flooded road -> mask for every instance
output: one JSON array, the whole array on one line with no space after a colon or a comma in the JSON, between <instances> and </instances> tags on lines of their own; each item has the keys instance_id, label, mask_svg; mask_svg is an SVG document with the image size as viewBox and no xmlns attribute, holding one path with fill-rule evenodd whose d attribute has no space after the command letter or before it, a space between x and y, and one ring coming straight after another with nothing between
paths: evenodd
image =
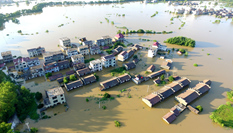
<instances>
[{"instance_id":1,"label":"flooded road","mask_svg":"<svg viewBox=\"0 0 233 133\"><path fill-rule=\"evenodd\" d=\"M221 19L221 24L211 24L217 19L212 16L201 16L195 17L191 15L185 17L175 18L172 25L170 19L175 15L164 12L173 8L162 3L145 5L137 2L122 4L94 5L59 7L50 7L44 8L43 13L20 17L20 24L6 23L5 28L1 33L0 42L0 52L7 50L12 50L13 55L20 55L27 56L26 49L41 46L45 47L47 51L52 51L59 50L58 43L59 38L65 36L71 38L72 43L79 42L76 38L85 36L89 40L94 40L99 38L104 35L114 36L118 30L115 26L121 27L125 26L131 30L137 30L141 28L146 30L161 31L175 31L171 34L130 34L125 37L127 41L139 44L146 47L154 43L151 41L145 42L138 38L156 40L165 45L163 41L170 37L179 36L185 36L196 40L196 48L190 48L167 44L168 48L183 48L189 51L189 57L178 56L175 52L171 52L169 56L173 61L173 66L170 73L189 78L192 81L189 87L194 87L198 82L207 79L212 80L211 89L208 93L192 103L193 106L202 105L204 110L197 116L186 109L172 124L168 125L161 118L177 103L173 97L186 90L184 89L152 108L147 107L142 101L141 98L162 88L154 85L151 79L137 86L133 81L117 86L106 91L116 99L102 102L99 107L98 99L99 94L105 94L99 90L99 82L106 80L111 78L110 71L114 68L108 68L96 74L100 76L100 81L65 93L66 99L70 109L65 113L65 106L61 105L51 108L46 111L46 115L52 116L52 118L35 122L27 118L26 122L30 122L30 127L37 127L41 133L70 132L74 133L93 132L113 133L124 132L186 132L195 133L197 129L201 132L226 133L232 132L232 129L225 129L212 122L209 116L213 110L222 104L226 103L226 92L232 88L233 62L232 44L233 26L231 20ZM146 68L153 63L158 71L162 61L158 56L152 59L147 57L147 50L144 49L136 53L141 60L137 65L136 69L129 70L130 73L135 74L139 73L145 75ZM41 91L44 97L44 91L58 85L57 82L43 82L44 78L39 78L27 81L25 87L30 88L32 92ZM119 129L114 126L114 119L119 121L123 124ZM32 35L21 35L16 32L21 29L23 33L34 34ZM27 127L22 123L17 129L23 130ZM154 18L149 17L157 11L160 12ZM179 30L182 21L186 24ZM107 108L105 111L101 107L105 104ZM118 66L122 66L122 62L117 61ZM125 14L125 17L119 16L115 14ZM110 23L106 23L105 17L109 19ZM123 89L127 89L127 92L119 92ZM194 63L198 63L198 67L193 66ZM129 93L133 98L128 98ZM57 26L63 24L62 28ZM110 22L114 21L114 26ZM44 32L49 29L49 33ZM90 101L86 102L87 97ZM209 57L206 53L210 53ZM118 93L121 97L117 97ZM54 116L55 112L58 115Z\"/></svg>"}]
</instances>

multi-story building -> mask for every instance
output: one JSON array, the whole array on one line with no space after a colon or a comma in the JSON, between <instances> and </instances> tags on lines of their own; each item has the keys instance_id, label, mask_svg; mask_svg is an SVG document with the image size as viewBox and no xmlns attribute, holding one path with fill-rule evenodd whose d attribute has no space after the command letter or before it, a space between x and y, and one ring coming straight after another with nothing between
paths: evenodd
<instances>
[{"instance_id":1,"label":"multi-story building","mask_svg":"<svg viewBox=\"0 0 233 133\"><path fill-rule=\"evenodd\" d=\"M123 42L124 40L124 35L120 33L115 36L116 41Z\"/></svg>"},{"instance_id":2,"label":"multi-story building","mask_svg":"<svg viewBox=\"0 0 233 133\"><path fill-rule=\"evenodd\" d=\"M50 89L44 92L46 93L46 99L45 97L44 102L45 108L48 108L54 106L58 104L62 104L66 102L66 99L65 98L63 89L61 87L57 87L57 88Z\"/></svg>"},{"instance_id":3,"label":"multi-story building","mask_svg":"<svg viewBox=\"0 0 233 133\"><path fill-rule=\"evenodd\" d=\"M59 70L62 70L70 67L70 62L67 60L62 60L64 61L60 61L56 64L58 64Z\"/></svg>"},{"instance_id":4,"label":"multi-story building","mask_svg":"<svg viewBox=\"0 0 233 133\"><path fill-rule=\"evenodd\" d=\"M71 59L74 65L75 64L84 63L84 56L82 54L79 54L71 56Z\"/></svg>"},{"instance_id":5,"label":"multi-story building","mask_svg":"<svg viewBox=\"0 0 233 133\"><path fill-rule=\"evenodd\" d=\"M156 57L157 52L157 48L152 48L154 47L150 48L149 47L148 53L148 57L153 58L155 55Z\"/></svg>"},{"instance_id":6,"label":"multi-story building","mask_svg":"<svg viewBox=\"0 0 233 133\"><path fill-rule=\"evenodd\" d=\"M65 37L59 39L60 45L60 46L69 47L71 46L71 43L69 38Z\"/></svg>"},{"instance_id":7,"label":"multi-story building","mask_svg":"<svg viewBox=\"0 0 233 133\"><path fill-rule=\"evenodd\" d=\"M57 63L58 62L50 62L52 63L44 64L43 69L44 67L44 71L45 73L49 73L58 72L59 71L59 67Z\"/></svg>"},{"instance_id":8,"label":"multi-story building","mask_svg":"<svg viewBox=\"0 0 233 133\"><path fill-rule=\"evenodd\" d=\"M27 80L32 79L38 77L44 76L45 75L43 67L41 65L37 65L39 66L34 66L29 68L31 69L24 74L24 79Z\"/></svg>"},{"instance_id":9,"label":"multi-story building","mask_svg":"<svg viewBox=\"0 0 233 133\"><path fill-rule=\"evenodd\" d=\"M7 52L2 52L1 55L4 61L4 63L11 62L13 61L13 57L12 56L11 51L5 51Z\"/></svg>"},{"instance_id":10,"label":"multi-story building","mask_svg":"<svg viewBox=\"0 0 233 133\"><path fill-rule=\"evenodd\" d=\"M100 59L95 59L97 60L90 61L90 63L89 68L92 69L90 70L94 72L97 71L101 71L102 69L102 63Z\"/></svg>"},{"instance_id":11,"label":"multi-story building","mask_svg":"<svg viewBox=\"0 0 233 133\"><path fill-rule=\"evenodd\" d=\"M45 53L45 48L43 47L40 47L36 48L28 49L27 51L29 55L29 57L33 57L38 56L43 54L41 53Z\"/></svg>"},{"instance_id":12,"label":"multi-story building","mask_svg":"<svg viewBox=\"0 0 233 133\"><path fill-rule=\"evenodd\" d=\"M104 39L97 39L99 40L95 40L96 45L100 46L104 46L105 44L105 43Z\"/></svg>"},{"instance_id":13,"label":"multi-story building","mask_svg":"<svg viewBox=\"0 0 233 133\"><path fill-rule=\"evenodd\" d=\"M70 57L74 55L78 55L78 53L77 48L71 48L67 50L66 51L67 57L70 58L72 58Z\"/></svg>"},{"instance_id":14,"label":"multi-story building","mask_svg":"<svg viewBox=\"0 0 233 133\"><path fill-rule=\"evenodd\" d=\"M118 60L121 61L126 61L124 60L128 59L128 53L126 51L122 51L118 56Z\"/></svg>"},{"instance_id":15,"label":"multi-story building","mask_svg":"<svg viewBox=\"0 0 233 133\"><path fill-rule=\"evenodd\" d=\"M111 37L107 35L108 36L102 36L101 40L102 39L103 39L105 44L105 45L112 44L112 38Z\"/></svg>"},{"instance_id":16,"label":"multi-story building","mask_svg":"<svg viewBox=\"0 0 233 133\"><path fill-rule=\"evenodd\" d=\"M16 70L19 71L25 71L29 70L29 67L37 66L40 65L40 62L38 58L35 58L31 59L28 57L24 57L22 58L14 59L13 62Z\"/></svg>"},{"instance_id":17,"label":"multi-story building","mask_svg":"<svg viewBox=\"0 0 233 133\"><path fill-rule=\"evenodd\" d=\"M78 52L83 55L89 55L89 51L88 46L79 46L78 48Z\"/></svg>"},{"instance_id":18,"label":"multi-story building","mask_svg":"<svg viewBox=\"0 0 233 133\"><path fill-rule=\"evenodd\" d=\"M54 51L56 52L49 52L43 53L43 56L45 63L48 63L56 61L60 61L65 60L65 56L64 56L63 52L59 51Z\"/></svg>"},{"instance_id":19,"label":"multi-story building","mask_svg":"<svg viewBox=\"0 0 233 133\"><path fill-rule=\"evenodd\" d=\"M91 47L93 44L93 42L91 41L86 41L82 42L82 45L85 46Z\"/></svg>"},{"instance_id":20,"label":"multi-story building","mask_svg":"<svg viewBox=\"0 0 233 133\"><path fill-rule=\"evenodd\" d=\"M90 54L92 55L101 53L100 47L98 46L93 46L91 47L90 48Z\"/></svg>"},{"instance_id":21,"label":"multi-story building","mask_svg":"<svg viewBox=\"0 0 233 133\"><path fill-rule=\"evenodd\" d=\"M116 63L115 56L111 55L106 55L108 56L102 56L101 58L102 64L105 68L110 67L116 66Z\"/></svg>"}]
</instances>

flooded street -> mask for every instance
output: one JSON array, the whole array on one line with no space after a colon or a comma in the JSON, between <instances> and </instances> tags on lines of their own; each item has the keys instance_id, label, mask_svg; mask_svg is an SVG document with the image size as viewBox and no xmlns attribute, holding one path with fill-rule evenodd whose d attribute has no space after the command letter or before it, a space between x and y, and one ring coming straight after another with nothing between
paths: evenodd
<instances>
[{"instance_id":1,"label":"flooded street","mask_svg":"<svg viewBox=\"0 0 233 133\"><path fill-rule=\"evenodd\" d=\"M61 50L58 46L60 38L64 36L70 38L72 43L78 43L78 37L87 37L88 40L95 40L105 35L114 36L119 29L115 27L126 27L130 30L136 30L140 29L157 31L172 31L175 33L169 34L128 34L125 37L128 42L136 43L146 47L153 44L153 41L143 41L138 38L145 39L156 40L170 48L184 48L190 54L186 57L177 55L175 51L170 53L168 57L173 60L172 68L169 73L189 78L192 81L189 87L193 87L199 82L205 79L209 79L212 81L211 88L209 92L192 103L193 106L202 105L204 110L198 115L193 114L189 110L185 110L170 126L161 119L176 103L174 97L186 90L186 88L151 108L142 102L141 98L160 89L163 86L156 86L151 79L137 86L133 81L111 88L106 91L115 98L114 100L102 101L99 109L98 94L105 94L99 90L99 83L112 77L109 72L115 68L105 68L101 71L95 73L100 77L100 81L77 89L69 92L65 91L65 95L69 110L65 112L66 107L59 105L45 111L46 115L51 116L51 119L40 120L36 122L26 118L25 122L30 122L30 127L37 127L41 133L71 133L98 132L104 133L133 132L186 132L193 133L200 132L223 133L229 133L233 131L232 129L226 129L212 122L209 116L218 106L227 102L226 96L226 92L232 88L233 62L232 42L233 28L233 24L231 19L221 19L221 24L211 24L217 19L212 16L200 16L196 17L189 15L185 17L175 18L171 25L170 17L177 16L164 11L173 9L174 8L163 3L155 4L142 4L137 2L133 3L97 5L73 6L66 6L47 7L43 9L43 13L20 17L20 24L18 25L11 22L5 24L5 29L1 31L0 42L0 52L8 50L12 51L13 55L22 56L28 56L27 49L42 46L48 51ZM146 48L135 53L142 60L137 64L136 68L128 71L133 75L138 74L146 75L145 70L153 63L156 67L158 71L163 60L159 59L158 55L154 58L148 58ZM25 82L24 86L34 92L40 91L45 98L45 90L58 86L57 82L45 81L44 77L40 77ZM185 36L196 40L196 48L184 47L162 43L165 39L176 36ZM114 120L117 120L123 124L120 128L115 127ZM26 127L26 124L21 124L16 128L23 131ZM24 34L27 33L31 35L21 35L16 32L21 29ZM84 58L100 58L100 56L87 56ZM158 10L158 14L152 18L150 17ZM182 21L186 24L179 30ZM122 67L122 62L117 61L117 65ZM104 104L107 108L105 111L101 108ZM116 14L125 14L125 17L121 16L116 16ZM121 89L127 89L127 91L121 93ZM105 18L109 18L110 22L108 24ZM61 71L63 74L71 69ZM198 63L198 67L193 66L194 63ZM57 26L64 23L62 27ZM114 21L114 26L110 21ZM49 33L44 32L49 29ZM121 97L116 97L119 93ZM129 94L133 98L128 98ZM86 102L87 97L90 101ZM126 61L131 61L132 59Z\"/></svg>"}]
</instances>

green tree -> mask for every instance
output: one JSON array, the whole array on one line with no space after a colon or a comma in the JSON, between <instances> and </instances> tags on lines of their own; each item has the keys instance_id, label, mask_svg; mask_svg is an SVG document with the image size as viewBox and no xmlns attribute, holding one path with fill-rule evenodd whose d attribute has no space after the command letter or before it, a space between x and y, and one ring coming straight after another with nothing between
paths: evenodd
<instances>
[{"instance_id":1,"label":"green tree","mask_svg":"<svg viewBox=\"0 0 233 133\"><path fill-rule=\"evenodd\" d=\"M121 32L121 30L119 30L118 29L117 34L120 34Z\"/></svg>"},{"instance_id":2,"label":"green tree","mask_svg":"<svg viewBox=\"0 0 233 133\"><path fill-rule=\"evenodd\" d=\"M161 75L160 79L163 81L165 78L165 76L163 75Z\"/></svg>"},{"instance_id":3,"label":"green tree","mask_svg":"<svg viewBox=\"0 0 233 133\"><path fill-rule=\"evenodd\" d=\"M34 127L33 127L29 130L31 130L31 133L37 133L38 131L38 129Z\"/></svg>"},{"instance_id":4,"label":"green tree","mask_svg":"<svg viewBox=\"0 0 233 133\"><path fill-rule=\"evenodd\" d=\"M170 82L174 81L174 80L173 76L169 76L169 78L168 78Z\"/></svg>"},{"instance_id":5,"label":"green tree","mask_svg":"<svg viewBox=\"0 0 233 133\"><path fill-rule=\"evenodd\" d=\"M105 98L110 98L112 96L110 94L106 93L102 96Z\"/></svg>"},{"instance_id":6,"label":"green tree","mask_svg":"<svg viewBox=\"0 0 233 133\"><path fill-rule=\"evenodd\" d=\"M36 100L38 101L42 99L42 93L38 92L36 92L35 95Z\"/></svg>"},{"instance_id":7,"label":"green tree","mask_svg":"<svg viewBox=\"0 0 233 133\"><path fill-rule=\"evenodd\" d=\"M121 125L121 123L119 121L115 120L114 122L116 127L120 127Z\"/></svg>"},{"instance_id":8,"label":"green tree","mask_svg":"<svg viewBox=\"0 0 233 133\"><path fill-rule=\"evenodd\" d=\"M13 130L11 128L12 123L7 123L4 122L0 123L0 133L13 133Z\"/></svg>"},{"instance_id":9,"label":"green tree","mask_svg":"<svg viewBox=\"0 0 233 133\"><path fill-rule=\"evenodd\" d=\"M10 82L3 82L1 83L0 84L0 122L7 122L11 116L15 113L15 105L16 105L18 101L17 99L17 95L16 91L17 87L16 85Z\"/></svg>"},{"instance_id":10,"label":"green tree","mask_svg":"<svg viewBox=\"0 0 233 133\"><path fill-rule=\"evenodd\" d=\"M203 107L201 105L197 105L199 106L195 106L197 107L195 108L201 112L203 111Z\"/></svg>"},{"instance_id":11,"label":"green tree","mask_svg":"<svg viewBox=\"0 0 233 133\"><path fill-rule=\"evenodd\" d=\"M138 32L136 33L144 33L146 32L142 29L140 29L136 31Z\"/></svg>"},{"instance_id":12,"label":"green tree","mask_svg":"<svg viewBox=\"0 0 233 133\"><path fill-rule=\"evenodd\" d=\"M64 76L63 81L65 84L69 82L67 78L65 77Z\"/></svg>"},{"instance_id":13,"label":"green tree","mask_svg":"<svg viewBox=\"0 0 233 133\"><path fill-rule=\"evenodd\" d=\"M76 75L70 75L70 80L73 81L77 80L75 76Z\"/></svg>"}]
</instances>

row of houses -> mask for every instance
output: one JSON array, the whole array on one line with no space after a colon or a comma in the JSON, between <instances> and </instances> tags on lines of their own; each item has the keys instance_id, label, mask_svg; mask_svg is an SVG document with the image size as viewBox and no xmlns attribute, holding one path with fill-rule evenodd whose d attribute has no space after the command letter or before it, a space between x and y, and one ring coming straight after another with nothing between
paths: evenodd
<instances>
[{"instance_id":1,"label":"row of houses","mask_svg":"<svg viewBox=\"0 0 233 133\"><path fill-rule=\"evenodd\" d=\"M123 74L123 75L116 77L114 77L108 80L101 82L100 83L101 87L100 88L101 91L106 90L112 87L116 86L120 84L122 84L131 80L131 76L128 74Z\"/></svg>"},{"instance_id":2,"label":"row of houses","mask_svg":"<svg viewBox=\"0 0 233 133\"><path fill-rule=\"evenodd\" d=\"M180 114L186 107L186 105L188 109L198 115L199 111L190 105L189 104L205 93L206 93L210 90L211 86L210 88L211 81L209 80L204 80L204 81L197 84L196 85L194 88L190 88L183 93L182 93L174 98L180 103L177 105L176 105L170 109L170 112L169 112L161 118L170 125Z\"/></svg>"},{"instance_id":3,"label":"row of houses","mask_svg":"<svg viewBox=\"0 0 233 133\"><path fill-rule=\"evenodd\" d=\"M122 51L118 56L118 61L122 61L123 62L133 56L136 51L141 49L143 48L139 45L135 44L132 48L126 51Z\"/></svg>"},{"instance_id":4,"label":"row of houses","mask_svg":"<svg viewBox=\"0 0 233 133\"><path fill-rule=\"evenodd\" d=\"M158 91L153 93L152 93L144 98L142 98L142 101L148 105L150 107L151 107L160 102L169 97L180 90L189 85L192 82L187 78L184 77L182 78L167 85L166 85Z\"/></svg>"}]
</instances>

